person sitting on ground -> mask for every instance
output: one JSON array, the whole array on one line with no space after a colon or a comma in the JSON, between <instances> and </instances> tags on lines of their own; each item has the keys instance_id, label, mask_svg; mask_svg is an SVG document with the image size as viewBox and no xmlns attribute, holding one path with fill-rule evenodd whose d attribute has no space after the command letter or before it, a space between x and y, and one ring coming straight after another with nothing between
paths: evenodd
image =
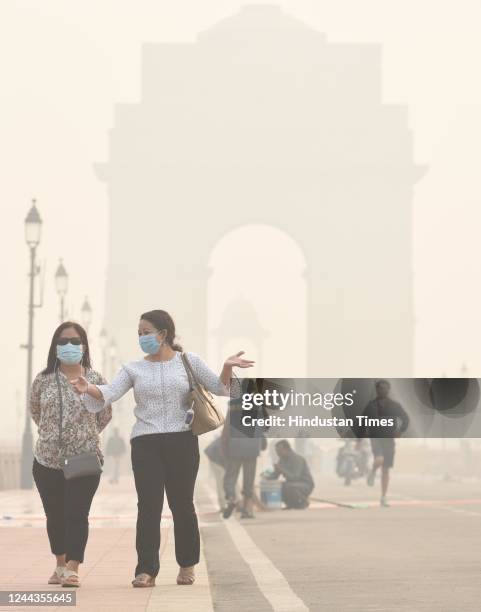
<instances>
[{"instance_id":1,"label":"person sitting on ground","mask_svg":"<svg viewBox=\"0 0 481 612\"><path fill-rule=\"evenodd\" d=\"M294 508L303 509L308 507L309 503L309 496L314 488L314 482L308 465L304 457L294 451L287 440L280 440L275 446L279 460L274 466L274 471L267 477L270 479L276 479L281 475L286 479L282 484L282 501L284 502L286 509Z\"/></svg>"}]
</instances>

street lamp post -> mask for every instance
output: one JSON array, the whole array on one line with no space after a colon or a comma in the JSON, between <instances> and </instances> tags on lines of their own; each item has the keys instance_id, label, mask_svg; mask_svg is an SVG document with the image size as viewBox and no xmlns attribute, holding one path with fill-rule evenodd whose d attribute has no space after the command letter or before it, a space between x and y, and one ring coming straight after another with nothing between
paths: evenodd
<instances>
[{"instance_id":1,"label":"street lamp post","mask_svg":"<svg viewBox=\"0 0 481 612\"><path fill-rule=\"evenodd\" d=\"M68 275L66 270L63 264L62 259L60 259L55 276L56 289L60 299L60 324L65 320L65 297L67 293L68 289Z\"/></svg>"},{"instance_id":2,"label":"street lamp post","mask_svg":"<svg viewBox=\"0 0 481 612\"><path fill-rule=\"evenodd\" d=\"M92 319L92 309L87 297L85 297L84 302L81 308L82 322L88 334L89 329Z\"/></svg>"},{"instance_id":3,"label":"street lamp post","mask_svg":"<svg viewBox=\"0 0 481 612\"><path fill-rule=\"evenodd\" d=\"M34 309L42 304L34 303L34 280L39 271L36 262L36 251L37 247L40 242L42 222L36 205L36 201L33 199L31 208L25 220L25 236L26 242L30 249L29 297L28 318L28 340L27 344L21 347L27 349L27 365L26 398L25 426L22 441L21 469L20 482L21 489L31 489L33 485L32 469L33 455L33 446L29 400L32 381L33 351L33 335Z\"/></svg>"}]
</instances>

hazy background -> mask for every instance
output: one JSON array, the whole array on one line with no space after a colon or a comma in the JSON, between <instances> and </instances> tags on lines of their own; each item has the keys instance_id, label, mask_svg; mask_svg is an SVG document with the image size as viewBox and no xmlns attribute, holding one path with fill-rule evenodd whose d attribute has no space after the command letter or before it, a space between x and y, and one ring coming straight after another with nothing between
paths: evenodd
<instances>
[{"instance_id":1,"label":"hazy background","mask_svg":"<svg viewBox=\"0 0 481 612\"><path fill-rule=\"evenodd\" d=\"M24 241L24 219L34 196L44 223L39 259L46 262L44 307L36 311L34 372L43 366L51 334L58 321L58 298L53 280L59 257L63 258L70 280L67 304L69 315L79 320L81 303L87 294L93 309L91 335L97 366L102 365L97 337L103 323L105 276L107 264L108 202L106 186L96 178L92 164L108 159L107 133L112 124L114 104L139 100L141 44L148 42L194 42L197 33L239 10L240 0L153 2L84 1L81 5L59 1L30 2L3 0L0 6L0 152L1 182L0 260L2 264L2 348L0 364L4 377L2 439L17 438L23 429L26 354L18 346L26 341L28 251ZM481 186L478 175L481 144L481 86L478 78L481 43L479 32L481 9L479 2L349 1L298 1L278 3L287 12L327 35L328 42L371 42L383 44L383 102L407 105L415 146L415 162L429 167L423 179L415 185L413 207L415 327L415 374L419 376L459 375L464 363L470 376L481 376L480 332L478 322L481 294L477 281ZM285 361L280 353L278 376L286 376ZM273 328L285 329L285 319L270 322Z\"/></svg>"}]
</instances>

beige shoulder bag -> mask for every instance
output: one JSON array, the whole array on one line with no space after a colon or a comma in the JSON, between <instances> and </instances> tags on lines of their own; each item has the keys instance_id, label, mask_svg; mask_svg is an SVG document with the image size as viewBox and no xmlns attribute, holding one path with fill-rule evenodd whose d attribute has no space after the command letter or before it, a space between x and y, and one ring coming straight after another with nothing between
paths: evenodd
<instances>
[{"instance_id":1,"label":"beige shoulder bag","mask_svg":"<svg viewBox=\"0 0 481 612\"><path fill-rule=\"evenodd\" d=\"M191 430L196 435L200 435L216 429L225 423L225 419L221 411L216 407L213 395L201 384L200 384L196 378L186 354L182 351L181 356L188 376L190 389L189 392L189 403L194 413Z\"/></svg>"}]
</instances>

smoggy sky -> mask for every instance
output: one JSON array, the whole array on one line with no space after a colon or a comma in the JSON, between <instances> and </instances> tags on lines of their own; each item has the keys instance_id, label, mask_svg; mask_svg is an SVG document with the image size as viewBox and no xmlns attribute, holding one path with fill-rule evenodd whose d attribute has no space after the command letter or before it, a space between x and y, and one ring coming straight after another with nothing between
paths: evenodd
<instances>
[{"instance_id":1,"label":"smoggy sky","mask_svg":"<svg viewBox=\"0 0 481 612\"><path fill-rule=\"evenodd\" d=\"M108 203L106 186L95 177L92 164L107 159L107 133L112 124L114 103L138 101L140 77L140 50L143 42L193 42L197 33L239 9L239 0L112 1L92 2L2 0L0 7L0 165L2 169L0 243L3 278L1 367L4 374L4 411L8 413L0 438L15 438L21 429L15 406L24 407L26 354L18 346L26 341L28 254L22 226L32 197L36 197L44 224L39 256L46 266L43 308L36 312L35 372L42 366L52 331L58 321L58 300L53 279L59 257L63 258L71 280L67 303L70 315L79 319L82 300L88 294L93 309L92 338L98 363L99 347L95 337L102 324L108 231ZM383 102L408 105L415 146L415 162L428 165L428 172L416 187L413 205L414 275L416 330L415 374L419 376L459 375L462 364L467 363L469 376L481 376L481 338L478 314L481 309L481 292L478 282L481 185L478 177L481 154L481 85L478 78L481 49L479 34L481 6L477 1L452 2L401 0L297 0L280 3L285 10L325 34L331 42L377 42L383 45Z\"/></svg>"}]
</instances>

